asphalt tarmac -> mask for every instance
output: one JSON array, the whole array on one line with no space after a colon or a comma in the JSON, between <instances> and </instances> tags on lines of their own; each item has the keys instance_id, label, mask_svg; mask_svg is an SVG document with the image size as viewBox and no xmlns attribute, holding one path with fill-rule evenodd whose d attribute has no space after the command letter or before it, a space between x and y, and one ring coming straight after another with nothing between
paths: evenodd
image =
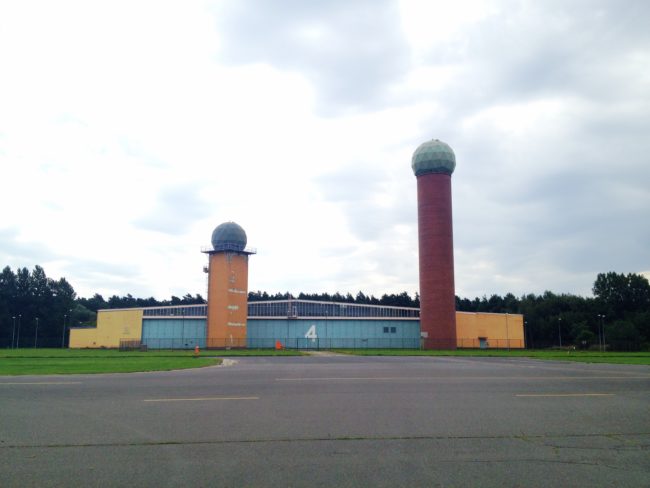
<instances>
[{"instance_id":1,"label":"asphalt tarmac","mask_svg":"<svg viewBox=\"0 0 650 488\"><path fill-rule=\"evenodd\" d=\"M234 365L172 372L93 375L0 377L0 487L118 486L386 486L587 487L610 486L650 487L650 367L494 358L319 356L307 357L239 358Z\"/></svg>"}]
</instances>

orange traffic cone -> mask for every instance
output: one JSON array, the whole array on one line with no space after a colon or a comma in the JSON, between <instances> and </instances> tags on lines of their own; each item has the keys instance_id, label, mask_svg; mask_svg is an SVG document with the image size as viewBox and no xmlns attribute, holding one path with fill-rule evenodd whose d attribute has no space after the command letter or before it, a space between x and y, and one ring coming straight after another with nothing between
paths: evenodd
<instances>
[{"instance_id":1,"label":"orange traffic cone","mask_svg":"<svg viewBox=\"0 0 650 488\"><path fill-rule=\"evenodd\" d=\"M194 356L197 357L198 357L200 353L200 349L198 345L196 345L194 349Z\"/></svg>"},{"instance_id":2,"label":"orange traffic cone","mask_svg":"<svg viewBox=\"0 0 650 488\"><path fill-rule=\"evenodd\" d=\"M275 349L277 350L281 350L283 349L283 345L282 345L281 341L277 340L275 344Z\"/></svg>"}]
</instances>

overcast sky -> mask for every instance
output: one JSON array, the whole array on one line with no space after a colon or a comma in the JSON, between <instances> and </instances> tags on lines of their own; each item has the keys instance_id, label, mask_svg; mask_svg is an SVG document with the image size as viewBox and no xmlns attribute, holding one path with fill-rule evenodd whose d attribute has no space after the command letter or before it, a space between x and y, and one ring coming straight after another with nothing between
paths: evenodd
<instances>
[{"instance_id":1,"label":"overcast sky","mask_svg":"<svg viewBox=\"0 0 650 488\"><path fill-rule=\"evenodd\" d=\"M418 290L416 181L409 163L418 144L437 137L455 150L458 165L452 178L456 291L461 297L551 291L589 295L597 272L649 272L650 266L650 4L647 0L523 1L269 1L30 1L0 1L0 267L44 267L49 277L67 277L80 296L124 294L162 298L189 293L206 295L205 254L214 226L231 219L243 226L258 253L250 261L249 289L273 292L414 293Z\"/></svg>"}]
</instances>

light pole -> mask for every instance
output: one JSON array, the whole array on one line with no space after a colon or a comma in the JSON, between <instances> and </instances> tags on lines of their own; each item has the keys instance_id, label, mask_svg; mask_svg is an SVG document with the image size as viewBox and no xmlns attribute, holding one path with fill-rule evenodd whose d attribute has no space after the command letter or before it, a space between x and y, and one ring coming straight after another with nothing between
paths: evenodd
<instances>
[{"instance_id":1,"label":"light pole","mask_svg":"<svg viewBox=\"0 0 650 488\"><path fill-rule=\"evenodd\" d=\"M183 309L182 316L182 328L181 337L182 349L186 348L187 345L185 339L184 335L185 323L185 319L186 309Z\"/></svg>"},{"instance_id":2,"label":"light pole","mask_svg":"<svg viewBox=\"0 0 650 488\"><path fill-rule=\"evenodd\" d=\"M604 323L605 315L603 314L599 314L598 316L600 319L600 328L602 331L602 336L601 334L602 340L602 351L605 352L606 350L605 334L604 327Z\"/></svg>"},{"instance_id":3,"label":"light pole","mask_svg":"<svg viewBox=\"0 0 650 488\"><path fill-rule=\"evenodd\" d=\"M171 348L172 352L174 350L176 338L175 339L174 334L172 334L172 336L169 340L169 344ZM170 315L173 316L175 315L173 309L170 309ZM174 324L175 326L175 322L174 320Z\"/></svg>"},{"instance_id":4,"label":"light pole","mask_svg":"<svg viewBox=\"0 0 650 488\"><path fill-rule=\"evenodd\" d=\"M327 340L328 337L328 312L326 309L325 314L325 338L327 342L328 338Z\"/></svg>"},{"instance_id":5,"label":"light pole","mask_svg":"<svg viewBox=\"0 0 650 488\"><path fill-rule=\"evenodd\" d=\"M38 347L37 346L37 338L38 330L39 320L38 316L35 320L36 322L35 333L34 348Z\"/></svg>"},{"instance_id":6,"label":"light pole","mask_svg":"<svg viewBox=\"0 0 650 488\"><path fill-rule=\"evenodd\" d=\"M561 317L558 317L558 325L559 343L559 347L562 348L562 344L561 329Z\"/></svg>"},{"instance_id":7,"label":"light pole","mask_svg":"<svg viewBox=\"0 0 650 488\"><path fill-rule=\"evenodd\" d=\"M524 321L524 333L525 347L526 349L530 349L531 348L530 339L530 333L528 329L527 322L528 321Z\"/></svg>"},{"instance_id":8,"label":"light pole","mask_svg":"<svg viewBox=\"0 0 650 488\"><path fill-rule=\"evenodd\" d=\"M18 316L18 324L17 333L16 344L16 348L20 347L19 346L19 342L21 323L21 319L22 315L20 313Z\"/></svg>"},{"instance_id":9,"label":"light pole","mask_svg":"<svg viewBox=\"0 0 650 488\"><path fill-rule=\"evenodd\" d=\"M67 314L64 314L63 321L62 339L61 346L62 350L64 348L65 338L65 329Z\"/></svg>"},{"instance_id":10,"label":"light pole","mask_svg":"<svg viewBox=\"0 0 650 488\"><path fill-rule=\"evenodd\" d=\"M508 318L508 313L506 312L505 316L506 320L506 334L507 350L510 351L509 338Z\"/></svg>"},{"instance_id":11,"label":"light pole","mask_svg":"<svg viewBox=\"0 0 650 488\"><path fill-rule=\"evenodd\" d=\"M12 316L13 323L12 332L12 338L11 347L13 350L14 346L15 333L16 323L16 317L14 316Z\"/></svg>"}]
</instances>

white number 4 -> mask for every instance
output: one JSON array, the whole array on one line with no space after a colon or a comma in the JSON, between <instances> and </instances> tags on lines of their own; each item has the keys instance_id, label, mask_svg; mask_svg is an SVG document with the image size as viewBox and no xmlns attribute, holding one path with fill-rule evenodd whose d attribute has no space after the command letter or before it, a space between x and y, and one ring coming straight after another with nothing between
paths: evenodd
<instances>
[{"instance_id":1,"label":"white number 4","mask_svg":"<svg viewBox=\"0 0 650 488\"><path fill-rule=\"evenodd\" d=\"M317 335L316 330L316 326L314 325L312 325L307 332L304 337L310 339L314 340L318 338Z\"/></svg>"}]
</instances>

